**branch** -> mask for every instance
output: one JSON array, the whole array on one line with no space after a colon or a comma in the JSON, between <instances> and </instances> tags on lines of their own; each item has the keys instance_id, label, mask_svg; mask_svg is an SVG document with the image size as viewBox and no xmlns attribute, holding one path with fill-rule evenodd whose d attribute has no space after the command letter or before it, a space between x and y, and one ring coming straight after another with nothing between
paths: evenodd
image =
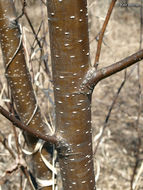
<instances>
[{"instance_id":1,"label":"branch","mask_svg":"<svg viewBox=\"0 0 143 190\"><path fill-rule=\"evenodd\" d=\"M141 50L124 59L109 66L96 71L96 69L94 67L90 68L90 69L87 73L84 80L83 81L80 91L85 91L85 88L87 88L91 90L93 90L93 89L97 83L103 79L104 79L116 73L121 71L126 68L134 64L143 59L143 50Z\"/></svg>"},{"instance_id":2,"label":"branch","mask_svg":"<svg viewBox=\"0 0 143 190\"><path fill-rule=\"evenodd\" d=\"M41 55L42 55L41 58L43 55L43 50L40 40L38 38L38 34L36 34L36 32L34 28L28 15L25 9L24 14L25 16L31 29L33 34L34 34L35 40L36 40L38 45L40 49ZM44 58L43 61L45 67L45 71L47 74L49 78L50 82L52 82L52 77L49 69L47 65L47 62Z\"/></svg>"},{"instance_id":3,"label":"branch","mask_svg":"<svg viewBox=\"0 0 143 190\"><path fill-rule=\"evenodd\" d=\"M1 106L0 107L0 113L10 121L17 127L25 131L38 138L50 143L57 145L59 145L60 141L55 135L49 136L51 135L44 135L35 131L32 129L28 127L23 124L22 123L20 120L16 119L14 115L13 115L7 111Z\"/></svg>"},{"instance_id":4,"label":"branch","mask_svg":"<svg viewBox=\"0 0 143 190\"><path fill-rule=\"evenodd\" d=\"M99 38L97 46L97 52L96 53L94 65L97 70L100 55L102 43L105 31L111 15L112 11L117 0L112 0L107 13L105 20L100 33L99 36Z\"/></svg>"}]
</instances>

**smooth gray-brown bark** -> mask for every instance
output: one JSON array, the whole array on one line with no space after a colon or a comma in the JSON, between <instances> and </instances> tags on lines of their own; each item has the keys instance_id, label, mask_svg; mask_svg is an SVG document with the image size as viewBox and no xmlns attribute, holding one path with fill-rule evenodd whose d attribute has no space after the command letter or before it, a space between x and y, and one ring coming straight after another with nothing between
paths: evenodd
<instances>
[{"instance_id":1,"label":"smooth gray-brown bark","mask_svg":"<svg viewBox=\"0 0 143 190\"><path fill-rule=\"evenodd\" d=\"M76 1L78 0L58 0L47 0L48 12L49 27L50 35L50 40L52 64L54 88L55 103L56 121L56 134L62 137L67 141L69 145L69 149L68 153L63 151L59 152L59 160L64 190L70 190L68 189L79 190L91 190L95 189L95 183L93 162L92 149L92 141L91 118L91 96L83 93L79 93L79 89L84 77L89 69L89 50L88 27L87 2L84 0Z\"/></svg>"}]
</instances>

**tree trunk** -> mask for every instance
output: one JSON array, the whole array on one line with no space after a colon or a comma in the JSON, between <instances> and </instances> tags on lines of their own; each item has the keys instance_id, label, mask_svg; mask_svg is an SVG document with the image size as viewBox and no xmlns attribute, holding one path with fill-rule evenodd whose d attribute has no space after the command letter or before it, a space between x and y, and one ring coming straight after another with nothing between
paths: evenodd
<instances>
[{"instance_id":1,"label":"tree trunk","mask_svg":"<svg viewBox=\"0 0 143 190\"><path fill-rule=\"evenodd\" d=\"M72 189L75 190L91 190L95 189L95 183L93 162L92 149L92 140L91 117L91 94L84 92L80 93L79 89L90 66L89 62L89 48L88 27L87 4L85 0L67 0L47 0L48 14L50 37L51 55L52 61L52 65L54 88L55 103L56 121L56 134L62 137L66 140L69 145L69 150L67 154L63 151L59 152L59 160L64 190Z\"/></svg>"},{"instance_id":2,"label":"tree trunk","mask_svg":"<svg viewBox=\"0 0 143 190\"><path fill-rule=\"evenodd\" d=\"M39 107L38 107L32 86L30 74L26 65L24 54L24 50L22 44L22 37L20 29L18 24L16 20L16 15L13 3L13 1L9 0L0 0L0 39L3 56L5 67L5 73L7 78L18 114L22 122L29 127L44 134L48 131L48 127L43 123ZM37 152L33 155L34 159L34 163L35 177L42 179L51 179L51 172L44 163L41 158L39 152ZM28 145L34 149L38 139L28 134L26 134ZM51 154L48 153L48 151L51 151L51 146L45 143L42 153L50 162L51 158ZM43 188L43 190L51 190L52 186Z\"/></svg>"}]
</instances>

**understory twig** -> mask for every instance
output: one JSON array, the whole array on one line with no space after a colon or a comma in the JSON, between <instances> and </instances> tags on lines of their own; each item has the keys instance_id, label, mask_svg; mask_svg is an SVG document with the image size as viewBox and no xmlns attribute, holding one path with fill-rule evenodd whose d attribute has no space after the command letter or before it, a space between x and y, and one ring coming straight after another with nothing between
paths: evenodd
<instances>
[{"instance_id":1,"label":"understory twig","mask_svg":"<svg viewBox=\"0 0 143 190\"><path fill-rule=\"evenodd\" d=\"M99 40L98 41L96 54L94 64L94 66L97 70L100 55L102 43L105 31L108 23L110 19L110 17L112 13L112 11L117 0L112 0L109 7L105 20L99 35Z\"/></svg>"}]
</instances>

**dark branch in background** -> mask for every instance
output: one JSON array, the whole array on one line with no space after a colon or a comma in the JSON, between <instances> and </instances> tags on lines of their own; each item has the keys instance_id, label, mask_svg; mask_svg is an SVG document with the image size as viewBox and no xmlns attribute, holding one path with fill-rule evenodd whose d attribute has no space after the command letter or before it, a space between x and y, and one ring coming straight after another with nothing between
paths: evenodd
<instances>
[{"instance_id":1,"label":"dark branch in background","mask_svg":"<svg viewBox=\"0 0 143 190\"><path fill-rule=\"evenodd\" d=\"M89 76L87 72L87 76L85 76L85 78L83 82L83 84L81 88L82 90L87 87L87 88L92 89L94 88L97 83L103 79L104 79L116 73L121 71L126 68L134 64L143 59L143 50L141 50L124 59L109 66L96 71L94 70L96 69L91 68L91 73L89 69Z\"/></svg>"},{"instance_id":2,"label":"dark branch in background","mask_svg":"<svg viewBox=\"0 0 143 190\"><path fill-rule=\"evenodd\" d=\"M109 120L110 116L114 106L121 91L125 83L127 78L126 76L126 72L125 70L125 75L124 79L121 84L120 87L119 87L117 92L114 98L110 107L107 115L105 120L102 132L100 137L99 138L99 139L93 153L95 155L99 146L100 143L103 136L103 134L105 130L105 129L107 126L107 124Z\"/></svg>"},{"instance_id":3,"label":"dark branch in background","mask_svg":"<svg viewBox=\"0 0 143 190\"><path fill-rule=\"evenodd\" d=\"M32 129L28 127L23 124L22 123L20 120L16 119L14 115L13 115L7 111L1 106L0 107L0 113L10 121L17 127L27 132L36 137L52 144L58 145L60 144L60 140L58 139L57 138L55 135L52 136L39 133Z\"/></svg>"},{"instance_id":4,"label":"dark branch in background","mask_svg":"<svg viewBox=\"0 0 143 190\"><path fill-rule=\"evenodd\" d=\"M16 18L16 20L20 19L24 14L26 6L27 6L26 0L24 0L23 3L22 7L22 11L20 15Z\"/></svg>"},{"instance_id":5,"label":"dark branch in background","mask_svg":"<svg viewBox=\"0 0 143 190\"><path fill-rule=\"evenodd\" d=\"M36 32L33 26L27 13L26 8L27 4L25 0L22 2L22 0L21 0L22 6L22 11L20 15L16 18L16 20L20 19L23 15L25 16L30 27L34 35L35 39L36 40L38 45L40 49L41 55L43 55L43 48L39 39L38 38L38 34L36 34ZM45 67L45 71L47 74L49 78L50 82L52 82L52 79L50 71L47 65L47 62L44 58L43 61Z\"/></svg>"},{"instance_id":6,"label":"dark branch in background","mask_svg":"<svg viewBox=\"0 0 143 190\"><path fill-rule=\"evenodd\" d=\"M35 30L32 24L26 11L25 9L24 14L25 16L32 31L34 35L35 39L36 40L38 45L40 49L41 55L43 55L43 51L42 46L40 40L39 40ZM52 77L48 67L47 64L47 62L44 58L43 61L45 68L45 72L46 72L48 76L50 81L52 81Z\"/></svg>"},{"instance_id":7,"label":"dark branch in background","mask_svg":"<svg viewBox=\"0 0 143 190\"><path fill-rule=\"evenodd\" d=\"M116 94L115 95L111 105L109 109L106 117L104 123L103 129L100 137L99 138L96 146L93 153L94 153L95 156L96 153L102 138L105 130L106 128L110 117L115 104L118 98L120 93L124 86L126 82L132 73L134 69L134 67L127 76L127 71L125 70L124 80L123 80L118 89Z\"/></svg>"},{"instance_id":8,"label":"dark branch in background","mask_svg":"<svg viewBox=\"0 0 143 190\"><path fill-rule=\"evenodd\" d=\"M96 69L97 69L99 61L100 54L101 50L102 43L104 35L108 22L109 22L112 11L117 0L112 0L109 7L105 20L100 33L99 36L99 40L98 41L96 54L95 59L94 65Z\"/></svg>"}]
</instances>

